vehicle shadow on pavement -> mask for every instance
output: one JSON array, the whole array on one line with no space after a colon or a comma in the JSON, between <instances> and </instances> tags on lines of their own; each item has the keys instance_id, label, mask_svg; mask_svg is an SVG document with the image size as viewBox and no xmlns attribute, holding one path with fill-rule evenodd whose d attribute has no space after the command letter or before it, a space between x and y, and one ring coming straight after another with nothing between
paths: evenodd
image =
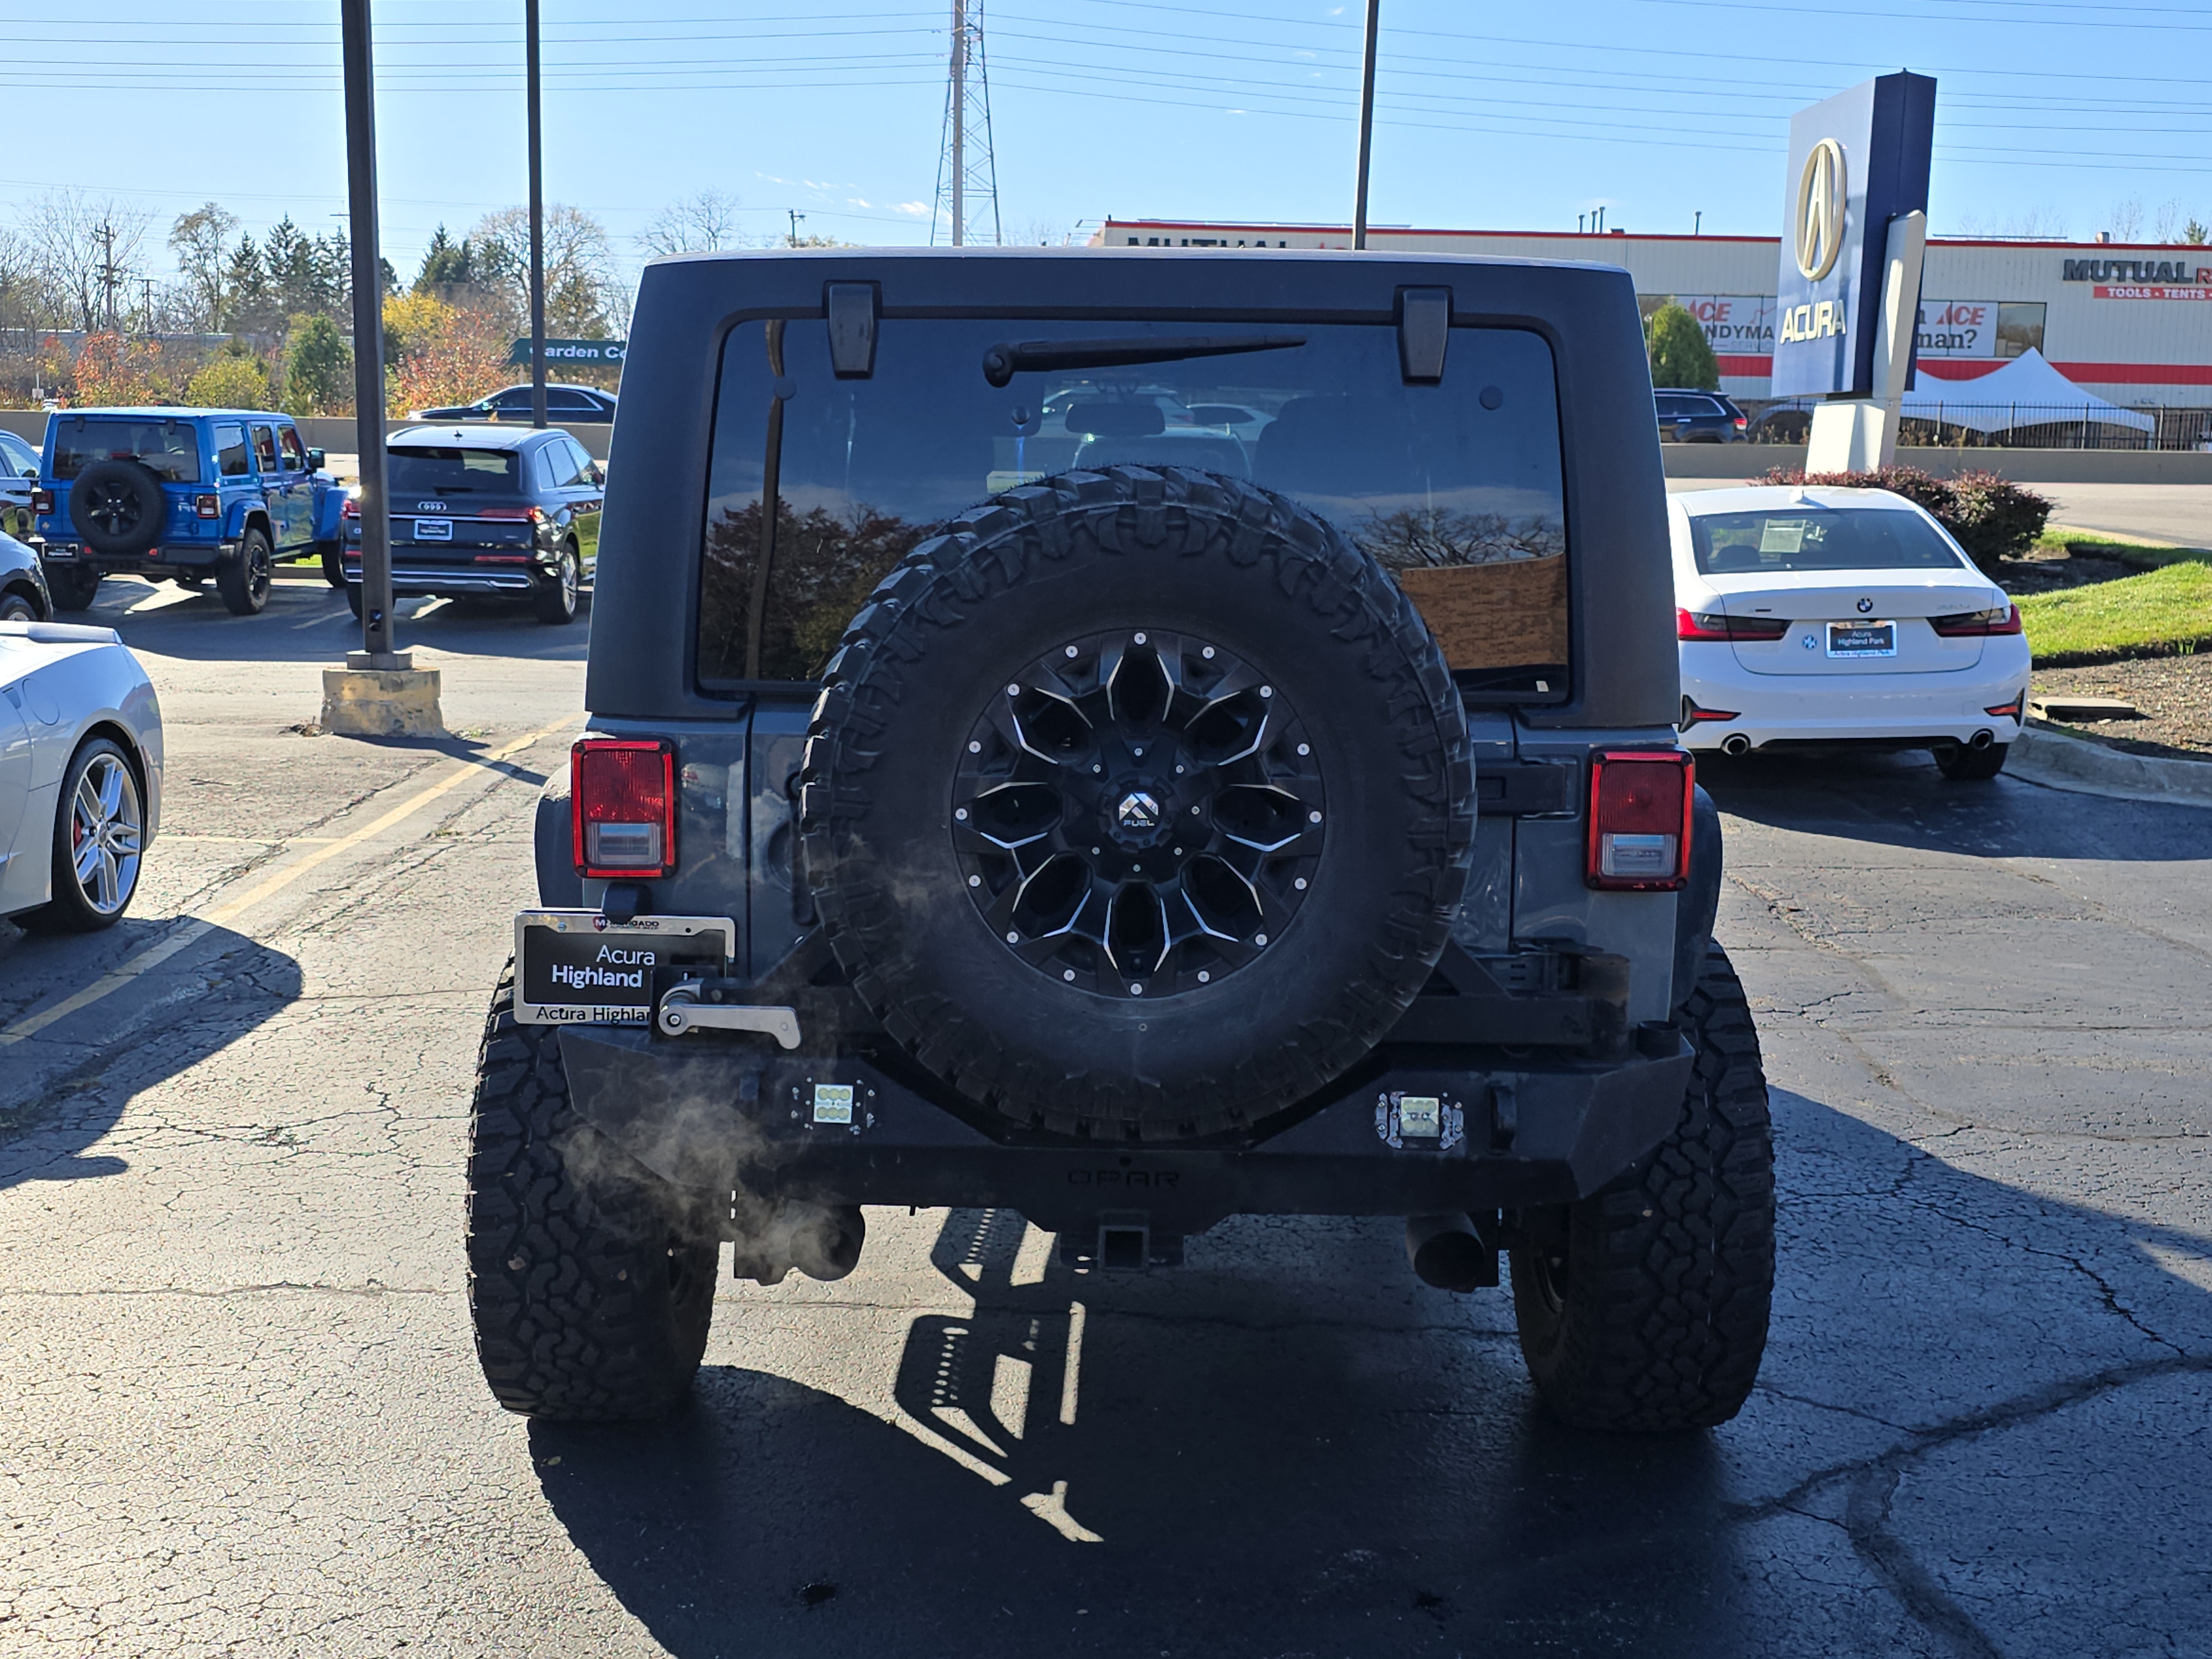
<instances>
[{"instance_id":1,"label":"vehicle shadow on pavement","mask_svg":"<svg viewBox=\"0 0 2212 1659\"><path fill-rule=\"evenodd\" d=\"M0 1190L30 1182L78 1180L124 1173L126 1158L94 1149L111 1133L133 1097L185 1073L258 1028L300 997L303 977L297 960L227 927L212 927L171 959L111 994L0 1050ZM90 985L176 922L122 925L105 934L21 938L0 961L0 995L14 1024L18 1012L36 1013L55 989Z\"/></svg>"},{"instance_id":2,"label":"vehicle shadow on pavement","mask_svg":"<svg viewBox=\"0 0 2212 1659\"><path fill-rule=\"evenodd\" d=\"M345 652L360 647L360 628L343 595L319 580L279 580L259 616L234 617L211 587L191 592L127 577L105 580L92 608L58 619L115 629L131 648L188 661L312 661L342 666ZM575 622L561 627L538 623L527 606L484 602L401 599L397 609L398 646L480 655L583 662L588 648L590 604L588 592Z\"/></svg>"},{"instance_id":3,"label":"vehicle shadow on pavement","mask_svg":"<svg viewBox=\"0 0 2212 1659\"><path fill-rule=\"evenodd\" d=\"M694 1405L673 1423L628 1431L532 1425L530 1441L546 1497L595 1571L674 1655L1093 1651L1220 1655L1613 1651L1697 1658L1751 1653L2100 1652L2117 1620L2142 1632L2212 1628L2212 1595L2195 1543L2212 1474L2212 1299L2202 1287L2212 1243L2053 1202L1964 1170L1820 1103L1777 1091L1784 1174L1783 1266L1769 1361L1746 1413L1720 1430L1650 1440L1581 1435L1558 1427L1533 1406L1502 1291L1462 1300L1412 1285L1394 1223L1245 1218L1196 1241L1176 1273L1102 1281L1053 1266L1016 1284L1021 1223L1006 1212L954 1212L936 1243L934 1266L976 1303L969 1316L913 1317L896 1370L895 1422L797 1382L751 1369L708 1367ZM765 1319L866 1362L866 1264L833 1301L759 1307L726 1290L720 1317Z\"/></svg>"},{"instance_id":4,"label":"vehicle shadow on pavement","mask_svg":"<svg viewBox=\"0 0 2212 1659\"><path fill-rule=\"evenodd\" d=\"M2212 859L2212 811L2188 805L2141 802L2049 789L2005 776L1981 784L1946 781L1924 755L1848 753L1814 757L1797 755L1698 757L1698 778L1726 815L1771 826L1878 845L2001 857L2030 857L2150 862Z\"/></svg>"}]
</instances>

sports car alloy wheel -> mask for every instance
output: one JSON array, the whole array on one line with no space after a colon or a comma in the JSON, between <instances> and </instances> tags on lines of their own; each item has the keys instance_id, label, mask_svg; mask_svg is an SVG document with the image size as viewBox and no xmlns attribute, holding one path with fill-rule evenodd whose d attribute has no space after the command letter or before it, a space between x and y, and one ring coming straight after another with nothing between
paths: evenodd
<instances>
[{"instance_id":1,"label":"sports car alloy wheel","mask_svg":"<svg viewBox=\"0 0 2212 1659\"><path fill-rule=\"evenodd\" d=\"M71 799L70 835L74 875L87 907L101 918L115 916L129 903L138 875L143 819L137 783L127 765L114 753L99 753L86 766Z\"/></svg>"},{"instance_id":2,"label":"sports car alloy wheel","mask_svg":"<svg viewBox=\"0 0 2212 1659\"><path fill-rule=\"evenodd\" d=\"M1319 861L1325 820L1319 763L1297 714L1261 673L1220 648L1190 637L1141 630L1090 636L1055 649L1007 684L972 728L955 784L953 836L967 887L981 914L1014 955L1055 980L1118 997L1158 995L1216 982L1257 957L1304 902Z\"/></svg>"}]
</instances>

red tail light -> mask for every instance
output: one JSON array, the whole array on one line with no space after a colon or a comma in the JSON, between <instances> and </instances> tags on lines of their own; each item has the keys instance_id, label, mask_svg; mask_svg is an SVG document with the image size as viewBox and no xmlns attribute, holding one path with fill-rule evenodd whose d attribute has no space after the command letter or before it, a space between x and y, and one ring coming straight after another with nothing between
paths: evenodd
<instances>
[{"instance_id":1,"label":"red tail light","mask_svg":"<svg viewBox=\"0 0 2212 1659\"><path fill-rule=\"evenodd\" d=\"M1738 430L1743 430L1747 428L1748 424L1747 417L1739 414L1733 418L1733 425Z\"/></svg>"},{"instance_id":2,"label":"red tail light","mask_svg":"<svg viewBox=\"0 0 2212 1659\"><path fill-rule=\"evenodd\" d=\"M1703 708L1686 696L1683 700L1683 717L1680 725L1683 729L1699 723L1729 722L1740 718L1740 711L1729 711Z\"/></svg>"},{"instance_id":3,"label":"red tail light","mask_svg":"<svg viewBox=\"0 0 2212 1659\"><path fill-rule=\"evenodd\" d=\"M220 499L217 495L204 494L195 497L195 509L198 519L211 520L220 517Z\"/></svg>"},{"instance_id":4,"label":"red tail light","mask_svg":"<svg viewBox=\"0 0 2212 1659\"><path fill-rule=\"evenodd\" d=\"M2024 629L2016 605L2010 605L1978 611L1949 615L1930 618L1930 626L1938 635L1945 637L1964 637L2020 635Z\"/></svg>"},{"instance_id":5,"label":"red tail light","mask_svg":"<svg viewBox=\"0 0 2212 1659\"><path fill-rule=\"evenodd\" d=\"M340 512L342 519L358 520L360 516L360 502L357 495L349 495L343 500Z\"/></svg>"},{"instance_id":6,"label":"red tail light","mask_svg":"<svg viewBox=\"0 0 2212 1659\"><path fill-rule=\"evenodd\" d=\"M532 506L527 507L488 507L479 509L476 516L483 520L526 520L534 523L544 523L547 516L540 507Z\"/></svg>"},{"instance_id":7,"label":"red tail light","mask_svg":"<svg viewBox=\"0 0 2212 1659\"><path fill-rule=\"evenodd\" d=\"M34 489L32 494L32 508L34 513L41 514L52 514L54 510L56 499L53 490L44 489Z\"/></svg>"},{"instance_id":8,"label":"red tail light","mask_svg":"<svg viewBox=\"0 0 2212 1659\"><path fill-rule=\"evenodd\" d=\"M571 800L574 860L581 875L601 878L664 877L674 872L676 856L676 795L673 746L665 741L586 738L572 748Z\"/></svg>"},{"instance_id":9,"label":"red tail light","mask_svg":"<svg viewBox=\"0 0 2212 1659\"><path fill-rule=\"evenodd\" d=\"M1593 757L1586 880L1592 888L1632 890L1674 890L1686 884L1689 867L1693 774L1690 755L1680 750L1605 752Z\"/></svg>"},{"instance_id":10,"label":"red tail light","mask_svg":"<svg viewBox=\"0 0 2212 1659\"><path fill-rule=\"evenodd\" d=\"M1735 617L1718 613L1694 613L1677 608L1678 640L1685 641L1774 641L1784 637L1790 625L1788 620L1761 617Z\"/></svg>"}]
</instances>

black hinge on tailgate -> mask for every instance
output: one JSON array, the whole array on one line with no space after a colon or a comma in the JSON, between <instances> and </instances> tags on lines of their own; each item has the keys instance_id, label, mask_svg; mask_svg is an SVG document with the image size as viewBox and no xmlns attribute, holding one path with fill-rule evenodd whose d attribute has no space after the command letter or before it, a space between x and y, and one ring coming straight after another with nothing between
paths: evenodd
<instances>
[{"instance_id":1,"label":"black hinge on tailgate","mask_svg":"<svg viewBox=\"0 0 2212 1659\"><path fill-rule=\"evenodd\" d=\"M1581 769L1565 763L1505 761L1477 763L1476 775L1479 813L1488 815L1525 816L1574 812L1577 809Z\"/></svg>"}]
</instances>

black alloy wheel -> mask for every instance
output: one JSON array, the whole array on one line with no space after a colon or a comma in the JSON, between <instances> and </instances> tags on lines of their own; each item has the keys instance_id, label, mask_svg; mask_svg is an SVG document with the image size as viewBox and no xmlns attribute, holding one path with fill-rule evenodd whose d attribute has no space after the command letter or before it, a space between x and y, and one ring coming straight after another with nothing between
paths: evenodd
<instances>
[{"instance_id":1,"label":"black alloy wheel","mask_svg":"<svg viewBox=\"0 0 2212 1659\"><path fill-rule=\"evenodd\" d=\"M1303 904L1319 863L1326 818L1320 766L1304 726L1262 674L1223 648L1183 634L1139 629L1089 635L1048 653L1009 683L975 723L955 778L953 843L972 900L1007 948L1032 968L1066 984L1121 997L1166 994L1219 981L1263 951Z\"/></svg>"},{"instance_id":2,"label":"black alloy wheel","mask_svg":"<svg viewBox=\"0 0 2212 1659\"><path fill-rule=\"evenodd\" d=\"M267 605L273 580L273 561L267 535L256 527L246 530L236 552L222 559L216 567L216 583L226 606L235 616L258 615Z\"/></svg>"}]
</instances>

